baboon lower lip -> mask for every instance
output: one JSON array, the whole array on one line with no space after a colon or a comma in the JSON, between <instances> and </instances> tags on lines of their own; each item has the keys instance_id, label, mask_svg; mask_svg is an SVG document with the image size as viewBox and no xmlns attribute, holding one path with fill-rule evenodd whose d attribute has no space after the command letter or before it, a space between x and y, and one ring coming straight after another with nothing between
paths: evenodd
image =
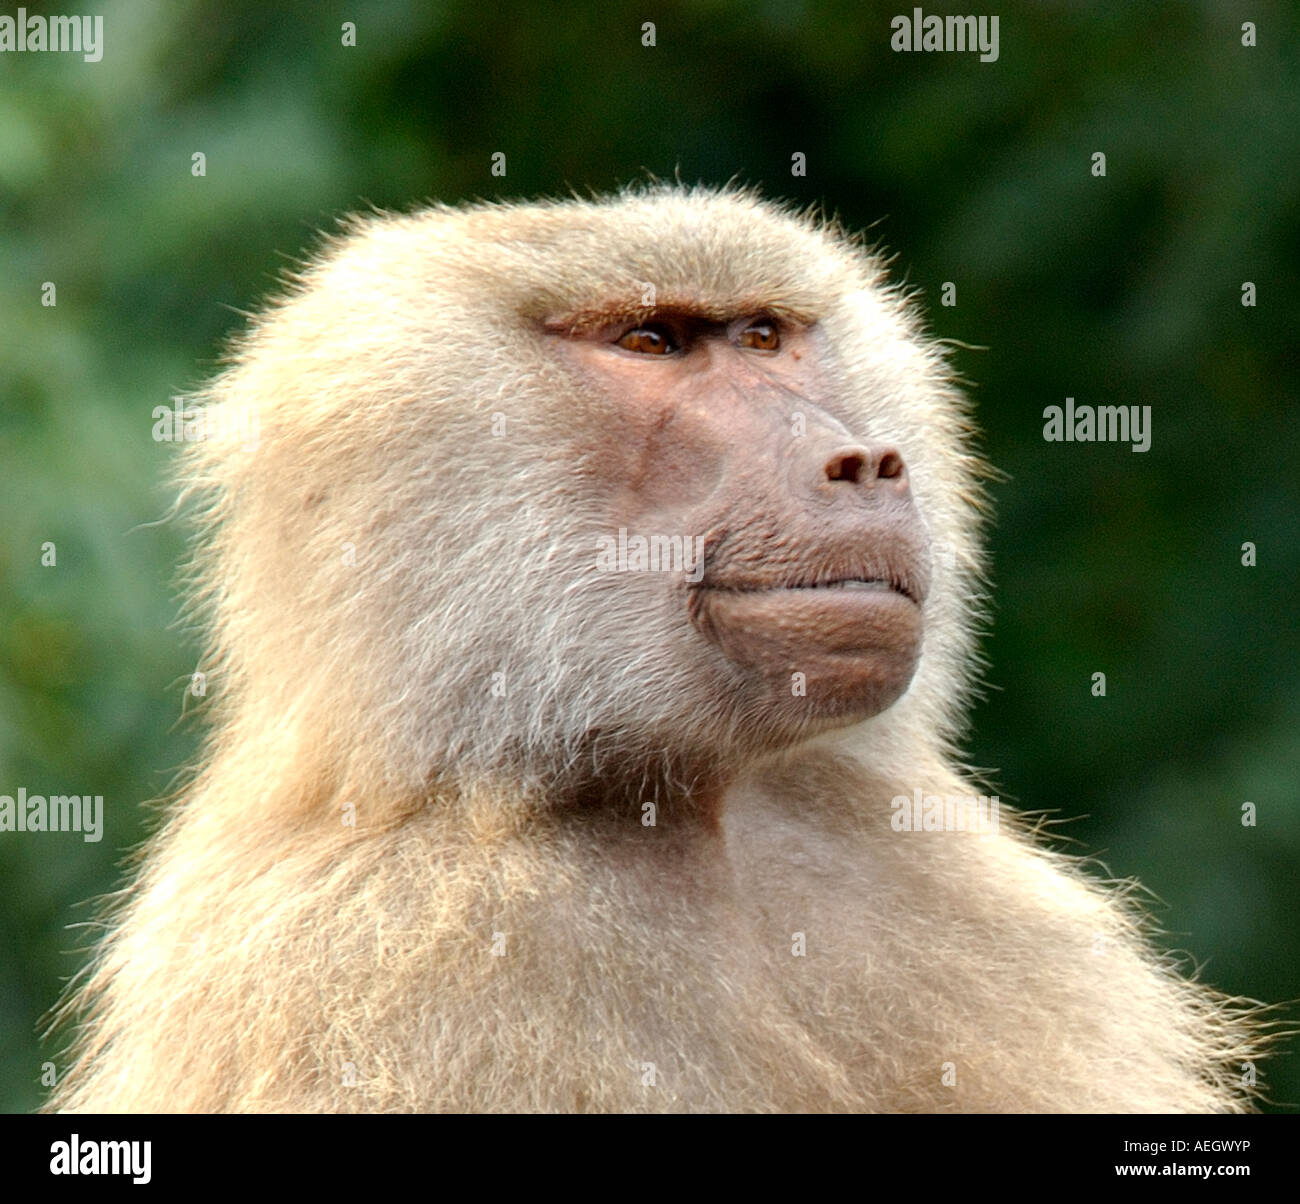
<instances>
[{"instance_id":1,"label":"baboon lower lip","mask_svg":"<svg viewBox=\"0 0 1300 1204\"><path fill-rule=\"evenodd\" d=\"M922 606L908 591L889 578L866 575L833 577L807 582L758 582L749 580L701 585L690 600L691 619L740 662L753 662L774 655L797 662L817 649L838 655L877 654L889 649L912 661L919 646Z\"/></svg>"},{"instance_id":2,"label":"baboon lower lip","mask_svg":"<svg viewBox=\"0 0 1300 1204\"><path fill-rule=\"evenodd\" d=\"M881 712L903 693L914 672L920 652L923 628L923 607L891 580L868 573L861 576L830 576L808 582L740 582L700 589L691 600L690 619L727 659L764 679L773 692L764 699L779 713L787 703L792 672L801 673L808 689L797 709L802 716L863 718Z\"/></svg>"}]
</instances>

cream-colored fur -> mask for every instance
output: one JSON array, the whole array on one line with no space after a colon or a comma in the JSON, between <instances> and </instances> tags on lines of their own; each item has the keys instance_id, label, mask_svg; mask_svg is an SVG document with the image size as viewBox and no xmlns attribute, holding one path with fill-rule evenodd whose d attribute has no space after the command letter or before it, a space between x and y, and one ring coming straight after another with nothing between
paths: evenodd
<instances>
[{"instance_id":1,"label":"cream-colored fur","mask_svg":"<svg viewBox=\"0 0 1300 1204\"><path fill-rule=\"evenodd\" d=\"M1239 1110L1248 1104L1237 1075L1255 1048L1244 1009L1183 978L1150 948L1123 890L1094 883L1006 816L999 834L894 832L888 819L895 794L971 794L953 750L969 691L979 604L979 467L946 363L872 256L835 228L740 193L655 187L595 201L444 209L354 220L253 325L201 403L257 410L260 445L202 442L187 453L183 490L201 525L192 597L211 634L211 736L202 767L148 848L94 967L68 1004L83 1029L53 1106L75 1110ZM601 516L582 489L602 406L549 355L542 320L640 306L648 282L660 304L796 315L821 331L840 419L856 434L899 447L936 552L922 660L908 693L865 723L773 749L702 672L678 611L654 603L646 581L588 571ZM726 786L720 810L682 808L674 743L712 749ZM645 800L662 808L655 827L641 823Z\"/></svg>"}]
</instances>

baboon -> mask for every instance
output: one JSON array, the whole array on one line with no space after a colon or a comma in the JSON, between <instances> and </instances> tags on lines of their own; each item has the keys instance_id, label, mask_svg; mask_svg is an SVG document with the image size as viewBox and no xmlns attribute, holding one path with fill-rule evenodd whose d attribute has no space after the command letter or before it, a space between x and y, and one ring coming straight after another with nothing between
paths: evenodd
<instances>
[{"instance_id":1,"label":"baboon","mask_svg":"<svg viewBox=\"0 0 1300 1204\"><path fill-rule=\"evenodd\" d=\"M239 339L198 405L257 416L258 441L207 438L183 452L182 496L197 525L190 597L208 631L209 735L198 769L148 846L91 968L64 1008L76 1021L75 1054L50 1106L69 1110L980 1111L1234 1111L1250 1106L1238 1066L1257 1050L1248 1006L1190 981L1157 951L1129 892L1094 880L1014 816L967 824L960 802L981 795L958 755L981 601L982 466L951 368L875 255L833 223L738 190L649 185L594 200L442 207L350 219Z\"/></svg>"}]
</instances>

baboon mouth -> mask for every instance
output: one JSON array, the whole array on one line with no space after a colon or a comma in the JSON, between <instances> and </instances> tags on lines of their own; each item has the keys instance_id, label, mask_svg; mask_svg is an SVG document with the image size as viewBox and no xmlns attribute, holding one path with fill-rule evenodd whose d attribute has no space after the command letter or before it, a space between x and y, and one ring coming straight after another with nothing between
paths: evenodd
<instances>
[{"instance_id":1,"label":"baboon mouth","mask_svg":"<svg viewBox=\"0 0 1300 1204\"><path fill-rule=\"evenodd\" d=\"M789 589L832 589L878 591L891 591L906 594L906 590L892 580L878 577L850 577L783 587Z\"/></svg>"},{"instance_id":2,"label":"baboon mouth","mask_svg":"<svg viewBox=\"0 0 1300 1204\"><path fill-rule=\"evenodd\" d=\"M765 593L819 591L837 591L871 593L897 593L919 605L919 599L905 583L891 577L862 575L858 576L843 576L810 581L741 583L735 584L704 582L703 587L721 592L742 593Z\"/></svg>"}]
</instances>

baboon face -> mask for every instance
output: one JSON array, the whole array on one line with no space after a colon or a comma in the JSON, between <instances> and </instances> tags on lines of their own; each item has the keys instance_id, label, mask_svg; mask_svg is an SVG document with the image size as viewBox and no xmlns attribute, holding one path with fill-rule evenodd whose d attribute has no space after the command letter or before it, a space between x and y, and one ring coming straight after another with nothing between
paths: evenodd
<instances>
[{"instance_id":1,"label":"baboon face","mask_svg":"<svg viewBox=\"0 0 1300 1204\"><path fill-rule=\"evenodd\" d=\"M556 351L608 405L594 487L605 492L611 528L645 536L702 537L703 563L692 573L656 573L658 583L699 645L699 655L724 672L739 706L770 731L797 731L870 717L891 705L906 689L918 661L929 572L928 541L910 490L907 466L896 447L863 438L834 416L823 333L810 325L760 312L708 317L685 309L668 309L640 318L590 326L574 336L561 327L553 332Z\"/></svg>"}]
</instances>

